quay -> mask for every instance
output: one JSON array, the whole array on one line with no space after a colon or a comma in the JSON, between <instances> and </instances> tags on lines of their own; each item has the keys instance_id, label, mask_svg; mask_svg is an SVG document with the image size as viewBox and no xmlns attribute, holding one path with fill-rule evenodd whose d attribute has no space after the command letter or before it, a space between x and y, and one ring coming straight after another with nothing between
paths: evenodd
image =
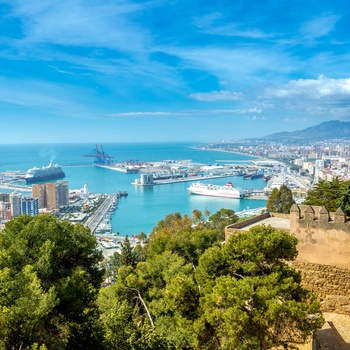
<instances>
[{"instance_id":1,"label":"quay","mask_svg":"<svg viewBox=\"0 0 350 350\"><path fill-rule=\"evenodd\" d=\"M16 182L23 182L24 180L25 173L18 171L14 171L8 170L0 173L0 189L18 191L25 192L29 192L33 191L31 186L21 185L16 184Z\"/></svg>"},{"instance_id":2,"label":"quay","mask_svg":"<svg viewBox=\"0 0 350 350\"><path fill-rule=\"evenodd\" d=\"M182 177L177 177L166 179L154 180L152 175L144 174L142 174L140 179L135 179L135 181L131 183L132 185L141 186L149 186L167 184L171 184L175 183L184 182L196 181L203 180L201 181L208 180L218 178L223 178L235 176L237 175L233 173L224 173L226 174L214 175L201 175Z\"/></svg>"},{"instance_id":3,"label":"quay","mask_svg":"<svg viewBox=\"0 0 350 350\"><path fill-rule=\"evenodd\" d=\"M109 210L112 206L117 200L117 194L107 194L106 197L103 202L98 208L95 213L88 218L85 224L85 226L89 227L91 231L91 233L94 233L99 225L105 217Z\"/></svg>"},{"instance_id":4,"label":"quay","mask_svg":"<svg viewBox=\"0 0 350 350\"><path fill-rule=\"evenodd\" d=\"M23 192L32 192L32 187L30 186L23 186L11 184L7 184L7 183L0 182L0 189L11 190L15 191L15 190Z\"/></svg>"}]
</instances>

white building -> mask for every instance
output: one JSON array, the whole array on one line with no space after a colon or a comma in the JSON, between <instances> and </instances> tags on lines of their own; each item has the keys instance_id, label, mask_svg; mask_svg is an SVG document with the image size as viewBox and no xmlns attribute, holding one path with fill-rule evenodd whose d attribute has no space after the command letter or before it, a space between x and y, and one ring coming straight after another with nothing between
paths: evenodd
<instances>
[{"instance_id":1,"label":"white building","mask_svg":"<svg viewBox=\"0 0 350 350\"><path fill-rule=\"evenodd\" d=\"M16 217L21 215L21 207L22 195L15 191L16 192L11 193L10 196L11 213L12 217Z\"/></svg>"}]
</instances>

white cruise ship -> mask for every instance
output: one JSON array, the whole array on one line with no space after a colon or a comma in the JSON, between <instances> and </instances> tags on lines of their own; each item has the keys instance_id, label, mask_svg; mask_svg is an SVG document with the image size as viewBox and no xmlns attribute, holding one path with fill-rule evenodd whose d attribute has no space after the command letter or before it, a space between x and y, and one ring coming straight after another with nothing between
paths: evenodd
<instances>
[{"instance_id":1,"label":"white cruise ship","mask_svg":"<svg viewBox=\"0 0 350 350\"><path fill-rule=\"evenodd\" d=\"M196 182L191 184L189 188L188 187L189 194L195 194L199 195L216 197L231 198L244 198L248 194L247 191L241 188L235 188L230 181L226 185L222 186L210 184L204 184L200 182Z\"/></svg>"},{"instance_id":2,"label":"white cruise ship","mask_svg":"<svg viewBox=\"0 0 350 350\"><path fill-rule=\"evenodd\" d=\"M50 163L48 166L40 168L35 167L28 170L25 176L25 179L27 183L41 182L49 180L58 179L65 177L65 174L60 166L56 164Z\"/></svg>"}]
</instances>

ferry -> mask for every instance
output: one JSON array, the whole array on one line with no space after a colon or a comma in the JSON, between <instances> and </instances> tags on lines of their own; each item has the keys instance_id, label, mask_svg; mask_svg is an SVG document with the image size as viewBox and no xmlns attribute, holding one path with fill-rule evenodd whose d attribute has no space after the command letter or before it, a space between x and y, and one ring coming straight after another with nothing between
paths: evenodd
<instances>
[{"instance_id":1,"label":"ferry","mask_svg":"<svg viewBox=\"0 0 350 350\"><path fill-rule=\"evenodd\" d=\"M199 195L215 197L230 198L234 198L238 199L243 198L248 195L247 191L241 188L237 188L233 186L231 182L229 182L224 186L209 184L204 184L200 182L196 182L191 184L189 188L188 187L189 194L195 194Z\"/></svg>"}]
</instances>

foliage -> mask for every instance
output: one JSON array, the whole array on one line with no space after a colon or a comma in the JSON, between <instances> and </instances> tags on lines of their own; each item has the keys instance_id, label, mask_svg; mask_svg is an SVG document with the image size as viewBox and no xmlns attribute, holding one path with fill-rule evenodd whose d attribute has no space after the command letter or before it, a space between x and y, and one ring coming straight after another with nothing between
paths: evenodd
<instances>
[{"instance_id":1,"label":"foliage","mask_svg":"<svg viewBox=\"0 0 350 350\"><path fill-rule=\"evenodd\" d=\"M130 266L135 267L137 263L137 257L132 247L131 246L128 236L126 236L123 243L121 244L122 248L120 253L116 253L117 255L116 259L117 261L117 265L118 267L125 266Z\"/></svg>"},{"instance_id":2,"label":"foliage","mask_svg":"<svg viewBox=\"0 0 350 350\"><path fill-rule=\"evenodd\" d=\"M224 240L225 236L224 228L229 225L236 223L239 219L238 217L233 210L229 209L222 208L217 212L209 217L209 222L210 224L216 231L220 240Z\"/></svg>"},{"instance_id":3,"label":"foliage","mask_svg":"<svg viewBox=\"0 0 350 350\"><path fill-rule=\"evenodd\" d=\"M237 218L232 210L223 209L210 217L209 224L203 217L200 211L195 211L192 219L177 213L169 215L158 223L148 239L143 261L138 261L127 237L119 254L114 262L118 268L116 283L106 288L100 288L104 271L100 269L101 254L96 250L96 241L87 228L58 220L52 216L44 215L38 217L22 216L7 223L0 240L0 348L67 349L112 349L139 350L197 349L205 350L266 348L288 342L303 339L321 326L323 321L319 304L312 295L300 286L301 275L286 264L297 256L296 239L287 233L264 226L253 227L249 232L233 235L224 245L220 243L218 232Z\"/></svg>"},{"instance_id":4,"label":"foliage","mask_svg":"<svg viewBox=\"0 0 350 350\"><path fill-rule=\"evenodd\" d=\"M283 185L279 188L281 189L274 188L269 197L267 201L266 206L267 210L278 213L289 213L291 207L295 202L293 198L292 192L287 186Z\"/></svg>"},{"instance_id":5,"label":"foliage","mask_svg":"<svg viewBox=\"0 0 350 350\"><path fill-rule=\"evenodd\" d=\"M141 241L145 241L147 239L147 235L143 232L142 232L136 237Z\"/></svg>"},{"instance_id":6,"label":"foliage","mask_svg":"<svg viewBox=\"0 0 350 350\"><path fill-rule=\"evenodd\" d=\"M158 224L149 238L147 259L143 262L139 262L135 269L131 266L123 266L119 269L117 283L109 288L117 299L119 304L126 305L132 310L132 316L126 328L130 330L130 334L126 335L127 340L133 338L133 343L143 343L143 348L147 349L141 338L143 334L147 335L149 349L189 349L194 342L195 334L193 330L193 323L197 316L199 304L199 288L194 277L194 272L200 257L206 249L218 243L216 231L212 229L202 229L197 226L192 227L192 221L186 216L175 214L168 216ZM107 307L102 312L103 318L109 319L117 316L111 307ZM104 322L107 334L113 333L110 323Z\"/></svg>"},{"instance_id":7,"label":"foliage","mask_svg":"<svg viewBox=\"0 0 350 350\"><path fill-rule=\"evenodd\" d=\"M319 328L323 321L318 304L314 297L300 286L300 274L288 266L286 262L294 259L297 255L295 238L283 231L276 231L270 227L262 226L252 228L249 232L235 235L224 245L219 244L216 228L209 225L191 225L189 218L174 214L159 222L149 238L147 259L134 267L129 265L120 267L116 284L102 291L99 298L107 340L112 348L137 349L140 344L146 349L251 349L276 345L291 341L303 339ZM213 216L213 221L219 225L233 213L223 210ZM201 212L194 212L195 220L201 220Z\"/></svg>"},{"instance_id":8,"label":"foliage","mask_svg":"<svg viewBox=\"0 0 350 350\"><path fill-rule=\"evenodd\" d=\"M5 282L0 285L0 304L2 308L1 319L1 337L5 348L14 347L25 347L37 343L38 345L45 344L50 347L69 348L99 348L98 316L95 301L102 281L103 271L97 266L102 256L96 249L96 238L90 234L90 230L81 225L73 225L65 221L61 221L50 215L42 215L35 217L23 215L8 222L0 237L0 274Z\"/></svg>"},{"instance_id":9,"label":"foliage","mask_svg":"<svg viewBox=\"0 0 350 350\"><path fill-rule=\"evenodd\" d=\"M176 234L176 232L181 230L190 229L192 224L192 221L186 214L183 218L179 212L175 212L177 213L168 214L165 218L164 220L159 221L155 227L153 228L152 233L149 237L150 240L154 234L162 235L166 235Z\"/></svg>"},{"instance_id":10,"label":"foliage","mask_svg":"<svg viewBox=\"0 0 350 350\"><path fill-rule=\"evenodd\" d=\"M343 210L346 215L350 215L350 181L340 181L339 178L332 179L334 180L328 182L324 180L319 181L312 190L308 192L306 199L303 204L308 205L323 206L331 212L335 212L339 207Z\"/></svg>"},{"instance_id":11,"label":"foliage","mask_svg":"<svg viewBox=\"0 0 350 350\"><path fill-rule=\"evenodd\" d=\"M346 181L341 184L341 186L339 194L338 203L337 202L338 207L342 209L346 215L350 216L350 181Z\"/></svg>"},{"instance_id":12,"label":"foliage","mask_svg":"<svg viewBox=\"0 0 350 350\"><path fill-rule=\"evenodd\" d=\"M201 306L202 314L195 324L198 332L205 330L213 335L211 342L217 341L217 348L230 349L249 349L261 347L265 349L269 346L278 345L298 339L303 339L311 334L322 325L323 319L320 313L320 305L309 293L300 286L300 274L287 265L286 261L293 260L296 256L296 238L283 231L277 231L267 226L255 226L246 233L234 234L221 249L215 248L208 249L200 259L196 275L202 286Z\"/></svg>"},{"instance_id":13,"label":"foliage","mask_svg":"<svg viewBox=\"0 0 350 350\"><path fill-rule=\"evenodd\" d=\"M336 178L331 181L320 180L313 189L308 192L306 199L303 204L308 205L323 206L331 212L336 211L339 206L339 198L341 190L342 182L338 179L340 178Z\"/></svg>"}]
</instances>

